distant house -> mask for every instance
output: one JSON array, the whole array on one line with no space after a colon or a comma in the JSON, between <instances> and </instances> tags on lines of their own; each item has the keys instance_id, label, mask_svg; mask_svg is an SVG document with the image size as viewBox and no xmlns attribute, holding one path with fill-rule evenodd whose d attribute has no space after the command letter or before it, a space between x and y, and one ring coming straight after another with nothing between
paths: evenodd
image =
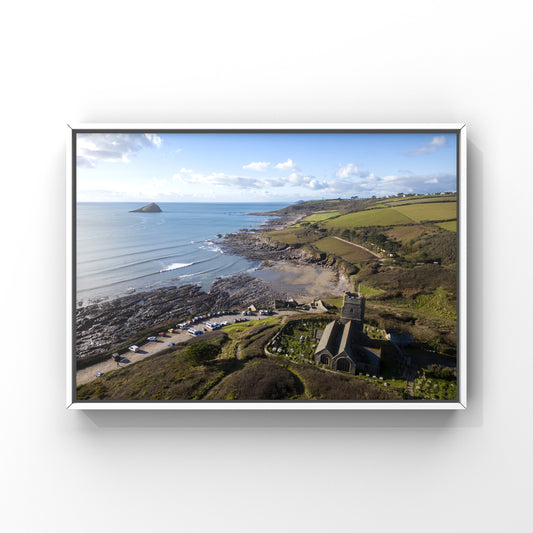
<instances>
[{"instance_id":1,"label":"distant house","mask_svg":"<svg viewBox=\"0 0 533 533\"><path fill-rule=\"evenodd\" d=\"M322 300L316 300L315 303L314 307L319 311L325 312L329 310Z\"/></svg>"}]
</instances>

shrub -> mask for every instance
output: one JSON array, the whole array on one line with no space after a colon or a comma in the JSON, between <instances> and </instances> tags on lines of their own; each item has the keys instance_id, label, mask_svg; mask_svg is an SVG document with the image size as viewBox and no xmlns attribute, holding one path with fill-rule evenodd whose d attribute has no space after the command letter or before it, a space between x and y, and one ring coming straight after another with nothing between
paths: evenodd
<instances>
[{"instance_id":1,"label":"shrub","mask_svg":"<svg viewBox=\"0 0 533 533\"><path fill-rule=\"evenodd\" d=\"M188 347L183 355L184 360L188 362L192 366L198 366L214 359L219 354L221 350L220 346L206 342L198 342Z\"/></svg>"}]
</instances>

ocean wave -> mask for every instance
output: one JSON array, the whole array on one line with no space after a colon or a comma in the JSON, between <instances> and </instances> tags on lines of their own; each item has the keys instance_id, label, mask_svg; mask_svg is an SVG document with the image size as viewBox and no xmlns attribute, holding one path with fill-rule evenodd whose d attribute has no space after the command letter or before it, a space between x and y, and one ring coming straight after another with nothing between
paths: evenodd
<instances>
[{"instance_id":1,"label":"ocean wave","mask_svg":"<svg viewBox=\"0 0 533 533\"><path fill-rule=\"evenodd\" d=\"M155 252L175 250L182 248L187 248L189 244L193 244L195 242L190 240L188 244L175 244L173 243L162 247L141 249L125 253L116 253L112 255L81 260L76 261L78 265L83 265L93 263L98 263L106 261L114 260L126 257L138 255L144 255ZM108 251L112 251L116 252L123 249L131 249L131 245L126 246L109 248ZM169 257L176 254L166 256L158 257L154 258L159 259ZM100 251L104 250L103 247Z\"/></svg>"},{"instance_id":2,"label":"ocean wave","mask_svg":"<svg viewBox=\"0 0 533 533\"><path fill-rule=\"evenodd\" d=\"M211 241L204 241L204 244L199 246L200 249L203 249L208 250L213 252L224 253L220 247L213 242Z\"/></svg>"},{"instance_id":3,"label":"ocean wave","mask_svg":"<svg viewBox=\"0 0 533 533\"><path fill-rule=\"evenodd\" d=\"M193 265L193 263L172 263L172 264L163 269L159 271L160 273L174 270L182 268Z\"/></svg>"}]
</instances>

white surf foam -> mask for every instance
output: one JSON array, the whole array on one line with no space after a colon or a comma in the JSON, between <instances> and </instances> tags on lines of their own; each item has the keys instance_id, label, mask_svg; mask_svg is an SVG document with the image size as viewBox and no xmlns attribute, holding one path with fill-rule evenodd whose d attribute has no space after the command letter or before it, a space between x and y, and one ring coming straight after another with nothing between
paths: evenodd
<instances>
[{"instance_id":1,"label":"white surf foam","mask_svg":"<svg viewBox=\"0 0 533 533\"><path fill-rule=\"evenodd\" d=\"M182 268L189 266L190 266L194 263L173 263L164 269L160 270L160 273L168 271L170 271Z\"/></svg>"}]
</instances>

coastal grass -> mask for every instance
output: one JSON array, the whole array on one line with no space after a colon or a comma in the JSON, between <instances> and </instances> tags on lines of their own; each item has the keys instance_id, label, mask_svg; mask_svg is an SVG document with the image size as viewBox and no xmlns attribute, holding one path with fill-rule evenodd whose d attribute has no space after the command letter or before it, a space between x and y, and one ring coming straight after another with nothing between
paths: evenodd
<instances>
[{"instance_id":1,"label":"coastal grass","mask_svg":"<svg viewBox=\"0 0 533 533\"><path fill-rule=\"evenodd\" d=\"M329 298L323 300L326 305L334 307L340 310L343 304L343 298Z\"/></svg>"},{"instance_id":2,"label":"coastal grass","mask_svg":"<svg viewBox=\"0 0 533 533\"><path fill-rule=\"evenodd\" d=\"M404 225L414 222L409 217L394 209L386 207L382 207L384 208L362 211L348 214L325 221L323 224L325 228L357 228L362 227L385 226Z\"/></svg>"},{"instance_id":3,"label":"coastal grass","mask_svg":"<svg viewBox=\"0 0 533 533\"><path fill-rule=\"evenodd\" d=\"M414 240L420 237L424 232L428 231L428 225L424 225L410 224L411 225L400 226L396 226L383 233L388 238L394 241L402 243L406 243Z\"/></svg>"},{"instance_id":4,"label":"coastal grass","mask_svg":"<svg viewBox=\"0 0 533 533\"><path fill-rule=\"evenodd\" d=\"M297 374L304 386L308 397L313 400L400 400L404 398L401 392L390 387L386 387L381 384L369 382L358 376L330 371L307 364L300 364L293 362L289 362L287 367Z\"/></svg>"},{"instance_id":5,"label":"coastal grass","mask_svg":"<svg viewBox=\"0 0 533 533\"><path fill-rule=\"evenodd\" d=\"M246 331L250 328L258 327L258 321L253 320L249 320L246 322L242 322L225 326L221 330L233 336L232 334ZM267 325L269 326L273 325L278 324L282 321L283 317L281 316L273 316L263 319L261 319L259 325L263 326Z\"/></svg>"},{"instance_id":6,"label":"coastal grass","mask_svg":"<svg viewBox=\"0 0 533 533\"><path fill-rule=\"evenodd\" d=\"M334 237L326 237L313 243L313 246L319 250L337 256L344 260L354 264L369 260L373 260L376 258L372 254L360 247L341 240Z\"/></svg>"},{"instance_id":7,"label":"coastal grass","mask_svg":"<svg viewBox=\"0 0 533 533\"><path fill-rule=\"evenodd\" d=\"M455 219L457 215L457 207L456 202L427 202L415 204L401 205L391 208L418 223L429 221L445 221Z\"/></svg>"},{"instance_id":8,"label":"coastal grass","mask_svg":"<svg viewBox=\"0 0 533 533\"><path fill-rule=\"evenodd\" d=\"M415 310L426 315L453 321L457 320L456 303L456 299L455 294L448 291L442 288L437 288L430 294L420 294L412 298L407 298L397 301L391 301L399 307Z\"/></svg>"},{"instance_id":9,"label":"coastal grass","mask_svg":"<svg viewBox=\"0 0 533 533\"><path fill-rule=\"evenodd\" d=\"M366 284L359 284L361 285L357 285L357 289L361 294L367 298L369 298L383 294L384 291L382 289L376 288Z\"/></svg>"},{"instance_id":10,"label":"coastal grass","mask_svg":"<svg viewBox=\"0 0 533 533\"><path fill-rule=\"evenodd\" d=\"M291 226L282 230L278 230L267 232L266 236L275 241L279 242L283 244L292 245L299 245L306 244L312 242L317 238L314 234L306 232L301 230L296 226Z\"/></svg>"},{"instance_id":11,"label":"coastal grass","mask_svg":"<svg viewBox=\"0 0 533 533\"><path fill-rule=\"evenodd\" d=\"M300 380L294 373L270 360L262 359L251 359L242 368L225 378L206 395L205 400L294 400L305 399L304 386Z\"/></svg>"},{"instance_id":12,"label":"coastal grass","mask_svg":"<svg viewBox=\"0 0 533 533\"><path fill-rule=\"evenodd\" d=\"M335 217L340 215L340 211L329 211L331 212L327 212L315 213L304 218L302 221L309 222L320 222L326 220L330 218Z\"/></svg>"},{"instance_id":13,"label":"coastal grass","mask_svg":"<svg viewBox=\"0 0 533 533\"><path fill-rule=\"evenodd\" d=\"M457 232L457 220L452 220L454 221L450 221L437 223L435 225L445 230L453 232Z\"/></svg>"},{"instance_id":14,"label":"coastal grass","mask_svg":"<svg viewBox=\"0 0 533 533\"><path fill-rule=\"evenodd\" d=\"M123 368L112 371L99 378L77 388L77 401L98 400L140 400L145 401L199 399L216 383L234 369L236 359L225 354L222 349L227 340L227 335L221 332L214 332L204 340L194 339L176 349L170 349Z\"/></svg>"},{"instance_id":15,"label":"coastal grass","mask_svg":"<svg viewBox=\"0 0 533 533\"><path fill-rule=\"evenodd\" d=\"M439 202L456 201L457 197L455 193L450 194L438 195L413 196L409 196L398 198L390 198L379 201L375 204L378 205L397 206L414 204L431 203Z\"/></svg>"}]
</instances>

